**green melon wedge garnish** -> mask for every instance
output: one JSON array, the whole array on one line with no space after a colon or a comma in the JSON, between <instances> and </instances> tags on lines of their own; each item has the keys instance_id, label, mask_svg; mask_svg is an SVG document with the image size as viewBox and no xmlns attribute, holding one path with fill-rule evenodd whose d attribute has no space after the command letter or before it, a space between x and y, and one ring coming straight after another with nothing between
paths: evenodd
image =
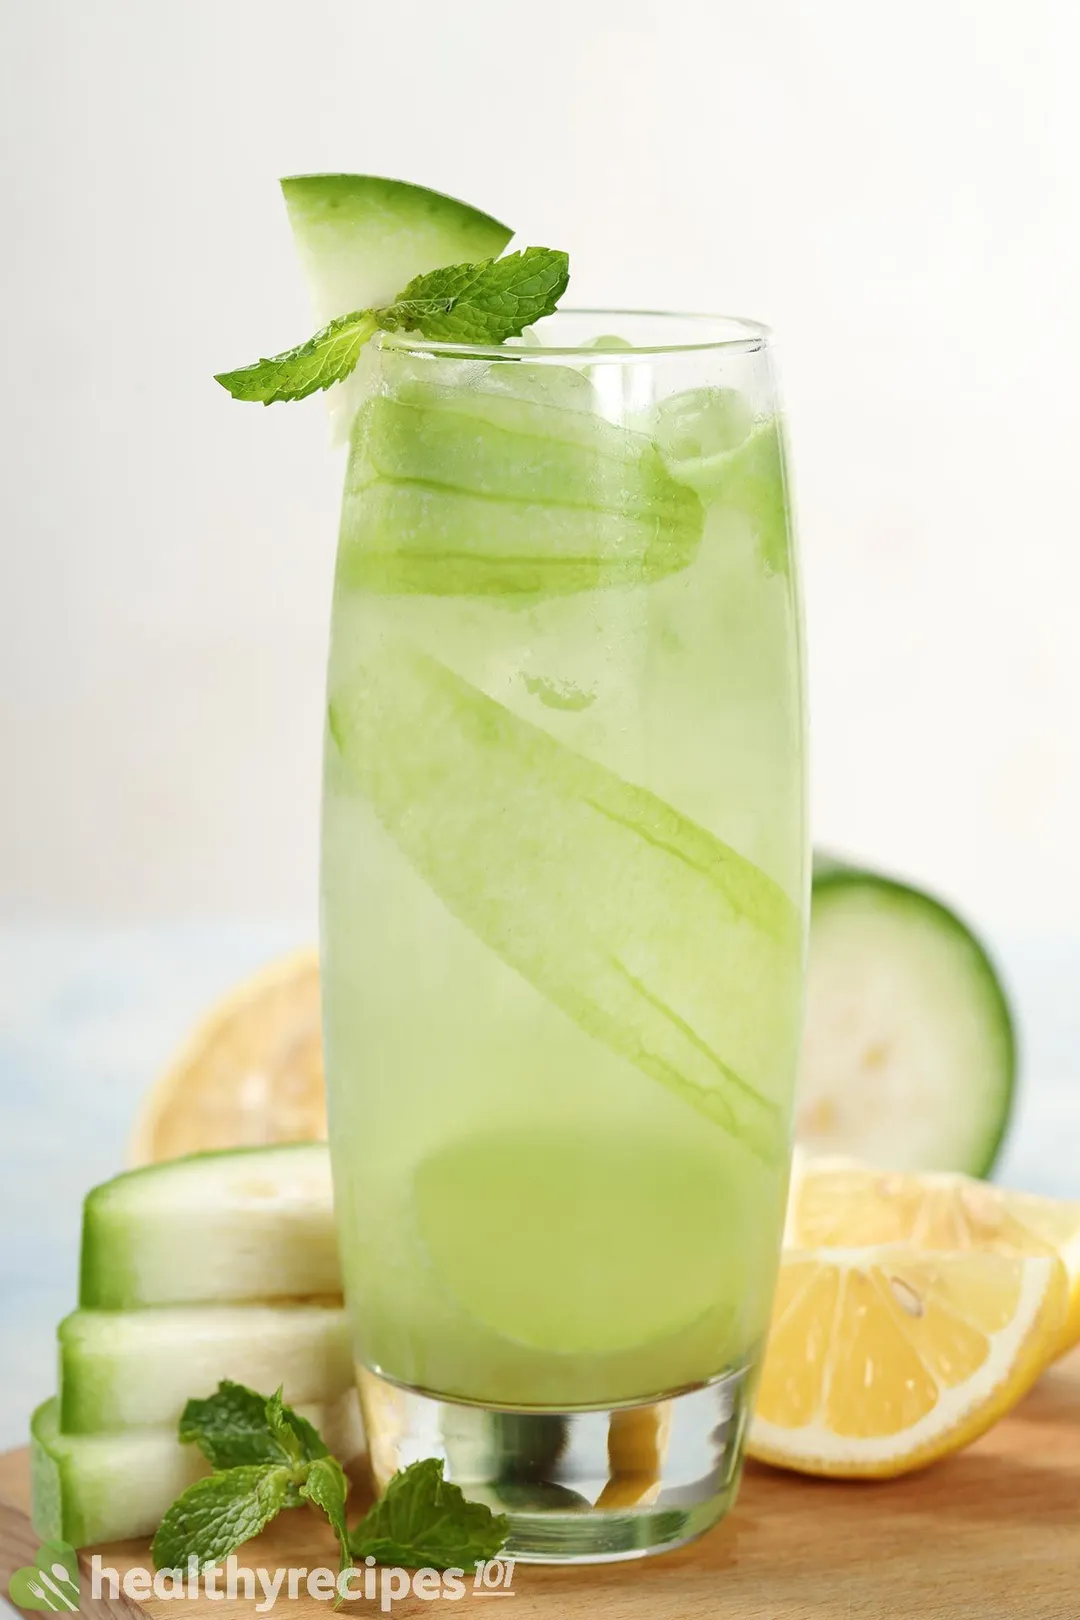
<instances>
[{"instance_id":1,"label":"green melon wedge garnish","mask_svg":"<svg viewBox=\"0 0 1080 1620\"><path fill-rule=\"evenodd\" d=\"M465 203L423 187L369 175L317 174L284 178L281 185L316 324L321 327L340 315L388 305L414 277L450 264L471 263L501 255L514 233L509 227ZM329 391L327 398L336 442L344 441L363 390L363 377L355 377Z\"/></svg>"}]
</instances>

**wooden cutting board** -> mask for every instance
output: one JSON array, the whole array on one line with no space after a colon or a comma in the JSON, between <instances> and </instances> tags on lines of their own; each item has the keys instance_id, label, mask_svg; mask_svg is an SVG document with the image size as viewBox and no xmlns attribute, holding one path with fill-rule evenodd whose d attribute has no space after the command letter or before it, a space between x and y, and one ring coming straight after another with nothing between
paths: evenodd
<instances>
[{"instance_id":1,"label":"wooden cutting board","mask_svg":"<svg viewBox=\"0 0 1080 1620\"><path fill-rule=\"evenodd\" d=\"M514 1620L900 1620L1080 1620L1080 1350L1048 1374L1014 1414L968 1451L928 1471L892 1482L849 1484L809 1480L750 1465L736 1509L725 1522L694 1544L677 1552L633 1563L564 1569L517 1564L511 1582ZM5 1593L13 1570L32 1561L38 1544L29 1522L26 1450L0 1456L0 1592ZM306 1511L285 1514L265 1536L244 1548L239 1561L252 1567L335 1565L331 1535ZM254 1617L254 1602L197 1599L93 1602L84 1594L82 1614L208 1620L225 1612ZM393 1604L392 1615L436 1619L491 1609L487 1595L468 1592L459 1601L408 1599ZM303 1595L294 1601L280 1597L270 1613L288 1620L331 1620L332 1606ZM108 1548L106 1563L120 1570L149 1563L146 1543L124 1543ZM345 1613L379 1615L378 1600L351 1603Z\"/></svg>"}]
</instances>

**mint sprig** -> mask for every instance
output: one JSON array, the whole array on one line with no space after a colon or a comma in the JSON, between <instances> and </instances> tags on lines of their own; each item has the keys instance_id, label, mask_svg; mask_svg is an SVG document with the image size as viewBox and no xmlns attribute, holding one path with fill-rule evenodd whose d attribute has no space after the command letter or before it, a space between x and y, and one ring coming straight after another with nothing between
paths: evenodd
<instances>
[{"instance_id":1,"label":"mint sprig","mask_svg":"<svg viewBox=\"0 0 1080 1620\"><path fill-rule=\"evenodd\" d=\"M348 1541L355 1560L373 1556L378 1563L405 1567L473 1570L478 1561L492 1558L502 1549L510 1529L506 1516L493 1514L485 1505L467 1500L458 1486L443 1479L443 1461L429 1458L418 1461L392 1477L385 1492L351 1533Z\"/></svg>"},{"instance_id":2,"label":"mint sprig","mask_svg":"<svg viewBox=\"0 0 1080 1620\"><path fill-rule=\"evenodd\" d=\"M223 1380L212 1397L189 1400L179 1422L180 1441L197 1444L215 1471L189 1486L168 1509L154 1537L152 1552L157 1568L185 1567L189 1557L196 1556L201 1569L220 1560L262 1530L282 1508L301 1506L306 1500L325 1511L338 1536L343 1568L350 1561L344 1519L347 1479L312 1424L283 1403L281 1389L268 1398L232 1381Z\"/></svg>"},{"instance_id":3,"label":"mint sprig","mask_svg":"<svg viewBox=\"0 0 1080 1620\"><path fill-rule=\"evenodd\" d=\"M380 1563L406 1567L469 1570L500 1552L509 1531L509 1520L466 1498L457 1486L443 1478L443 1461L424 1458L393 1476L383 1496L350 1533L346 1521L347 1477L312 1425L283 1403L280 1389L269 1398L226 1379L212 1396L188 1401L179 1424L180 1440L198 1445L215 1471L189 1486L168 1509L153 1539L152 1553L157 1569L186 1568L189 1558L196 1557L200 1570L220 1561L263 1530L283 1508L311 1504L325 1514L339 1541L341 1570L372 1555Z\"/></svg>"},{"instance_id":4,"label":"mint sprig","mask_svg":"<svg viewBox=\"0 0 1080 1620\"><path fill-rule=\"evenodd\" d=\"M532 246L520 252L471 264L446 266L414 278L390 306L341 315L300 346L214 378L236 399L266 403L301 399L344 380L354 369L364 347L377 330L414 331L433 341L498 345L554 311L570 279L567 253Z\"/></svg>"}]
</instances>

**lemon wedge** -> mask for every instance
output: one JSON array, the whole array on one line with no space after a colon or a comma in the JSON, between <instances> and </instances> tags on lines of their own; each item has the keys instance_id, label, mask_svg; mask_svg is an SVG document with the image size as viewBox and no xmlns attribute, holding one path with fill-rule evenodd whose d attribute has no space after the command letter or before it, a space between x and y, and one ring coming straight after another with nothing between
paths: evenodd
<instances>
[{"instance_id":1,"label":"lemon wedge","mask_svg":"<svg viewBox=\"0 0 1080 1620\"><path fill-rule=\"evenodd\" d=\"M233 989L215 1006L147 1096L135 1124L129 1157L135 1165L148 1164L206 1150L326 1138L326 1119L320 1017L318 961L315 951L302 951L276 961Z\"/></svg>"},{"instance_id":2,"label":"lemon wedge","mask_svg":"<svg viewBox=\"0 0 1080 1620\"><path fill-rule=\"evenodd\" d=\"M903 1243L925 1250L988 1250L1007 1255L1058 1255L1069 1278L1069 1306L1058 1343L1052 1348L1051 1359L1080 1341L1080 1203L1009 1191L961 1174L884 1171L847 1158L815 1158L800 1153L795 1159L784 1243L799 1247Z\"/></svg>"},{"instance_id":3,"label":"lemon wedge","mask_svg":"<svg viewBox=\"0 0 1080 1620\"><path fill-rule=\"evenodd\" d=\"M783 1256L771 1330L747 1449L759 1460L806 1473L853 1478L894 1476L936 1461L974 1440L1017 1403L1046 1365L1067 1309L1068 1287L1064 1266L1055 1255L1008 1255L995 1252L935 1253L899 1245L848 1249L787 1250Z\"/></svg>"}]
</instances>

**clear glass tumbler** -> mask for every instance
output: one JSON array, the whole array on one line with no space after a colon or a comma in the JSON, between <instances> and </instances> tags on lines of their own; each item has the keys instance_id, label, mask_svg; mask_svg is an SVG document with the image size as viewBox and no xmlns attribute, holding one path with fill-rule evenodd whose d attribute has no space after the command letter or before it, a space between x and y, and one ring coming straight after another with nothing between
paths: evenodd
<instances>
[{"instance_id":1,"label":"clear glass tumbler","mask_svg":"<svg viewBox=\"0 0 1080 1620\"><path fill-rule=\"evenodd\" d=\"M386 336L374 351L349 450L334 597L325 761L322 883L324 1019L335 1196L360 1391L377 1483L421 1456L438 1456L467 1494L510 1514L516 1554L552 1562L635 1556L683 1541L713 1523L732 1501L775 1278L785 1200L802 994L807 881L801 616L774 378L765 330L744 320L618 312L555 315L536 339L488 350Z\"/></svg>"}]
</instances>

